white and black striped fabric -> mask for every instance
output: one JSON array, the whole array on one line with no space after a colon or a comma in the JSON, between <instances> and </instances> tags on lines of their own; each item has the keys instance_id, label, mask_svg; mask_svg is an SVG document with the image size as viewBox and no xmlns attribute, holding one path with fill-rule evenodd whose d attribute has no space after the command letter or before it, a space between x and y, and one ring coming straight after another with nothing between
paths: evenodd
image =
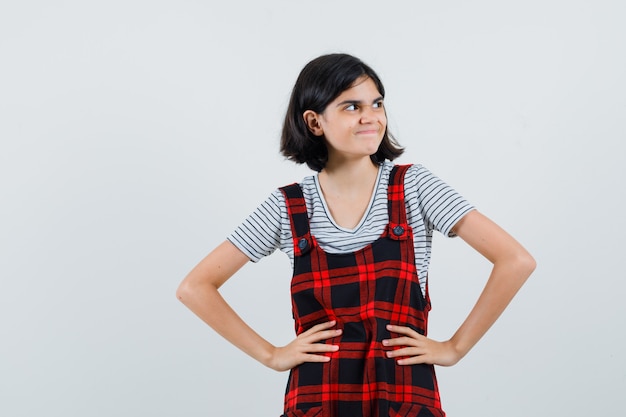
<instances>
[{"instance_id":1,"label":"white and black striped fabric","mask_svg":"<svg viewBox=\"0 0 626 417\"><path fill-rule=\"evenodd\" d=\"M415 260L421 287L424 294L427 281L433 231L438 231L447 236L453 236L451 230L458 220L475 208L452 188L421 165L412 165L407 172L405 179L405 197L408 222L413 229L414 237ZM387 198L387 187L393 163L386 161L379 169L377 185L368 209L360 223L353 229L346 229L335 223L321 193L317 175L305 177L300 184L305 200L310 221L311 232L322 249L329 253L347 253L356 251L371 243L380 237L388 223ZM228 239L254 262L272 253L278 248L289 256L293 266L293 243L287 208L283 194L277 189L246 219L229 235Z\"/></svg>"}]
</instances>

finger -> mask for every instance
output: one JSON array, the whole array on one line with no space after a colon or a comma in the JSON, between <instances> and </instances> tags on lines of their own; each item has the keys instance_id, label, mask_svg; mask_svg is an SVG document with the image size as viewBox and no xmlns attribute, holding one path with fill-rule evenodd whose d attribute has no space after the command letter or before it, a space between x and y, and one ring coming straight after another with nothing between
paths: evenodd
<instances>
[{"instance_id":1,"label":"finger","mask_svg":"<svg viewBox=\"0 0 626 417\"><path fill-rule=\"evenodd\" d=\"M330 361L330 357L329 356L310 354L304 355L303 362L326 362Z\"/></svg>"},{"instance_id":2,"label":"finger","mask_svg":"<svg viewBox=\"0 0 626 417\"><path fill-rule=\"evenodd\" d=\"M432 364L434 363L432 359L428 356L426 355L417 355L419 356L414 356L407 358L400 359L396 361L397 364L402 366L407 365L428 364Z\"/></svg>"},{"instance_id":3,"label":"finger","mask_svg":"<svg viewBox=\"0 0 626 417\"><path fill-rule=\"evenodd\" d=\"M316 332L318 333L307 335L301 339L305 340L310 343L313 343L332 338L337 336L342 333L342 329L334 329L332 330L327 330Z\"/></svg>"},{"instance_id":4,"label":"finger","mask_svg":"<svg viewBox=\"0 0 626 417\"><path fill-rule=\"evenodd\" d=\"M322 323L315 325L301 334L302 335L308 335L324 330L328 329L336 325L336 320L332 320L332 321Z\"/></svg>"},{"instance_id":5,"label":"finger","mask_svg":"<svg viewBox=\"0 0 626 417\"><path fill-rule=\"evenodd\" d=\"M412 357L426 354L427 350L414 347L406 347L399 349L395 350L386 352L386 356L390 358L395 357Z\"/></svg>"},{"instance_id":6,"label":"finger","mask_svg":"<svg viewBox=\"0 0 626 417\"><path fill-rule=\"evenodd\" d=\"M423 336L409 327L404 326L390 325L391 324L387 325L387 330L414 338L424 337Z\"/></svg>"},{"instance_id":7,"label":"finger","mask_svg":"<svg viewBox=\"0 0 626 417\"><path fill-rule=\"evenodd\" d=\"M337 345L314 343L315 344L308 345L304 347L303 351L308 353L312 353L333 352L339 350L339 346Z\"/></svg>"},{"instance_id":8,"label":"finger","mask_svg":"<svg viewBox=\"0 0 626 417\"><path fill-rule=\"evenodd\" d=\"M383 345L386 346L419 346L419 341L416 340L412 338L404 336L400 337L390 339L386 339L382 341Z\"/></svg>"}]
</instances>

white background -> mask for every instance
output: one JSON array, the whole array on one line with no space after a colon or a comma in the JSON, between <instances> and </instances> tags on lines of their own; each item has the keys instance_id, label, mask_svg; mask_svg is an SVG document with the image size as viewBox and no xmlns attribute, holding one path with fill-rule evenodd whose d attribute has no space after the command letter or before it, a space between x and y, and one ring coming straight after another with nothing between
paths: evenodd
<instances>
[{"instance_id":1,"label":"white background","mask_svg":"<svg viewBox=\"0 0 626 417\"><path fill-rule=\"evenodd\" d=\"M325 52L347 52L360 57L378 72L386 86L390 127L408 151L398 162L422 162L520 240L538 260L538 269L499 321L459 365L438 370L444 408L450 416L579 416L624 415L626 386L624 277L624 150L626 135L626 5L622 0L432 1L164 1L1 1L0 10L0 416L279 416L287 374L270 371L227 344L175 299L175 289L185 274L275 188L310 174L278 155L278 138L291 87L304 63ZM460 240L435 237L430 286L433 303L429 335L440 339L449 338L471 308L488 274L489 265ZM275 344L285 344L293 337L288 290L290 270L287 258L279 253L246 268L223 287L226 298L255 329Z\"/></svg>"}]
</instances>

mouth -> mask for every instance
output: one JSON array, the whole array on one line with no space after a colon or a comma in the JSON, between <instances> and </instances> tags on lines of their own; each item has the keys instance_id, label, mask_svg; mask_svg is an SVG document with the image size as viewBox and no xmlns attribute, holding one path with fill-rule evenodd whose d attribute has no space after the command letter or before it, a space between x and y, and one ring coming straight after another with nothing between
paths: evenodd
<instances>
[{"instance_id":1,"label":"mouth","mask_svg":"<svg viewBox=\"0 0 626 417\"><path fill-rule=\"evenodd\" d=\"M359 135L375 135L379 133L379 130L377 129L365 129L367 130L362 130L355 132Z\"/></svg>"}]
</instances>

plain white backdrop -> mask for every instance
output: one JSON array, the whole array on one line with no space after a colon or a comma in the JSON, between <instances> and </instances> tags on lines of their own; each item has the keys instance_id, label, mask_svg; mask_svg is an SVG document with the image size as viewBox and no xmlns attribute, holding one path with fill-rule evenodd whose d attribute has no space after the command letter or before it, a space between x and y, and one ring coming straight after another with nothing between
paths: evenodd
<instances>
[{"instance_id":1,"label":"plain white backdrop","mask_svg":"<svg viewBox=\"0 0 626 417\"><path fill-rule=\"evenodd\" d=\"M290 90L300 69L312 58L327 52L347 52L360 57L378 72L386 86L390 128L408 150L399 162L424 164L520 240L538 260L538 269L491 331L459 365L438 369L443 405L450 416L575 416L626 415L626 353L623 255L626 116L626 4L620 0L432 1L166 1L2 1L0 5L0 416L280 416L287 374L270 371L229 345L176 301L175 290L181 279L276 187L299 180L310 172L278 156L278 140ZM470 310L487 276L489 265L459 240L440 237L435 238L430 283L433 302L429 335L439 339L449 338ZM288 287L291 272L287 258L279 253L245 269L222 288L227 300L261 334L275 344L286 344L293 336Z\"/></svg>"}]
</instances>

